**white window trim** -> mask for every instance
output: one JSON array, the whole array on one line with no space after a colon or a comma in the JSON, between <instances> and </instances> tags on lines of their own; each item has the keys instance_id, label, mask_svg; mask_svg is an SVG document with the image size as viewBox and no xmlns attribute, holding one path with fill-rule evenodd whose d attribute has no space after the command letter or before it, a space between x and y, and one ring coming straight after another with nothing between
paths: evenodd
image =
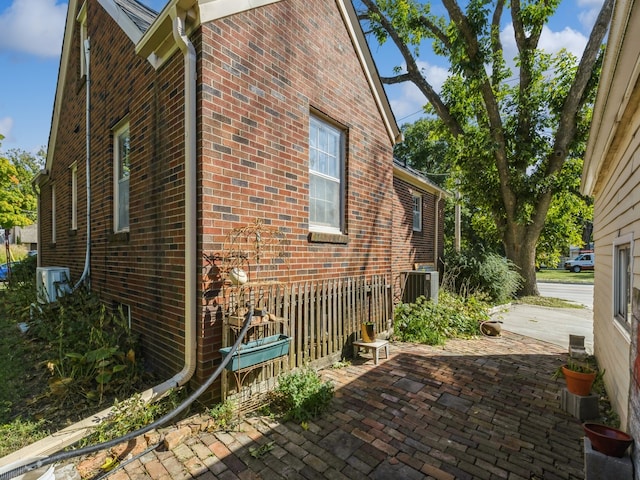
<instances>
[{"instance_id":1,"label":"white window trim","mask_svg":"<svg viewBox=\"0 0 640 480\"><path fill-rule=\"evenodd\" d=\"M56 191L55 184L51 184L51 188L51 237L52 235L51 241L54 245L57 239L56 222Z\"/></svg>"},{"instance_id":2,"label":"white window trim","mask_svg":"<svg viewBox=\"0 0 640 480\"><path fill-rule=\"evenodd\" d=\"M78 185L77 164L74 162L71 167L71 230L77 230L78 226L77 221L78 217L77 216L78 190Z\"/></svg>"},{"instance_id":3,"label":"white window trim","mask_svg":"<svg viewBox=\"0 0 640 480\"><path fill-rule=\"evenodd\" d=\"M346 141L345 136L345 131L336 124L321 116L311 114L309 121L309 128L314 121L330 127L340 133L340 143L339 147L340 151L340 200L339 211L340 218L339 223L339 227L334 227L312 223L310 216L309 219L309 231L313 232L335 234L344 234L345 226L345 197L346 155L345 145ZM309 175L311 178L311 168L309 168ZM312 132L309 129L309 134Z\"/></svg>"},{"instance_id":4,"label":"white window trim","mask_svg":"<svg viewBox=\"0 0 640 480\"><path fill-rule=\"evenodd\" d=\"M630 268L631 273L630 278L631 282L630 291L633 292L633 262L634 258L633 253L633 248L634 244L633 239L633 233L629 233L620 236L614 239L612 247L612 291L611 295L612 301L611 306L612 318L612 322L614 326L620 333L624 337L627 342L631 343L631 332L621 324L621 320L617 317L616 313L617 273L616 266L617 258L616 251L618 246L621 245L629 244Z\"/></svg>"},{"instance_id":5,"label":"white window trim","mask_svg":"<svg viewBox=\"0 0 640 480\"><path fill-rule=\"evenodd\" d=\"M116 126L113 131L113 178L114 182L113 191L113 229L115 233L120 233L129 232L129 222L126 227L118 228L120 224L119 211L119 193L120 185L118 176L119 172L120 159L119 138L121 134L129 129L129 123L127 118ZM130 130L129 132L129 139L130 137Z\"/></svg>"},{"instance_id":6,"label":"white window trim","mask_svg":"<svg viewBox=\"0 0 640 480\"><path fill-rule=\"evenodd\" d=\"M412 228L414 232L421 232L423 228L423 195L419 193L413 192L412 195L412 199L413 203L412 208ZM418 207L419 220L419 224L416 228L414 216L416 212L415 205L416 207L416 200L420 201L417 203Z\"/></svg>"},{"instance_id":7,"label":"white window trim","mask_svg":"<svg viewBox=\"0 0 640 480\"><path fill-rule=\"evenodd\" d=\"M86 2L84 2L76 18L78 24L80 36L79 48L80 60L80 77L86 76L87 64L86 66L85 45L85 41L88 37L87 25Z\"/></svg>"}]
</instances>

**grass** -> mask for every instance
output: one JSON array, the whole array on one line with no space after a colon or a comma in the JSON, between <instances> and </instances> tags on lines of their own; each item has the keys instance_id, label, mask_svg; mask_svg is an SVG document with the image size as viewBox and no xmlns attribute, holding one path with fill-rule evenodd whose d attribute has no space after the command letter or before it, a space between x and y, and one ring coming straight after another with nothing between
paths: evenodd
<instances>
[{"instance_id":1,"label":"grass","mask_svg":"<svg viewBox=\"0 0 640 480\"><path fill-rule=\"evenodd\" d=\"M567 270L555 269L542 269L536 273L537 282L563 283L593 284L594 278L594 271L584 271L576 273Z\"/></svg>"},{"instance_id":2,"label":"grass","mask_svg":"<svg viewBox=\"0 0 640 480\"><path fill-rule=\"evenodd\" d=\"M579 309L586 308L582 305L577 303L571 302L561 299L552 297L534 296L529 296L520 298L513 303L527 304L552 308L570 308Z\"/></svg>"},{"instance_id":3,"label":"grass","mask_svg":"<svg viewBox=\"0 0 640 480\"><path fill-rule=\"evenodd\" d=\"M46 379L36 367L44 357L43 352L19 331L15 323L10 320L7 315L1 315L0 320L0 374L1 380L0 385L0 457L29 444L48 434L48 425L37 412L28 410L43 393L47 386ZM5 292L0 290L0 301L4 301Z\"/></svg>"},{"instance_id":4,"label":"grass","mask_svg":"<svg viewBox=\"0 0 640 480\"><path fill-rule=\"evenodd\" d=\"M13 261L18 261L27 256L28 248L24 245L10 245L10 252ZM5 249L3 244L1 249L0 247L0 263L6 263L7 261L6 249Z\"/></svg>"}]
</instances>

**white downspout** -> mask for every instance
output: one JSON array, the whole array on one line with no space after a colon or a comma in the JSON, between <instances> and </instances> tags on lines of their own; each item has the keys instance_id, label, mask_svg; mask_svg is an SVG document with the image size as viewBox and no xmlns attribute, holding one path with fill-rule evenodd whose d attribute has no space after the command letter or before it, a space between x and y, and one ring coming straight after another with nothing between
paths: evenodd
<instances>
[{"instance_id":1,"label":"white downspout","mask_svg":"<svg viewBox=\"0 0 640 480\"><path fill-rule=\"evenodd\" d=\"M439 213L439 207L442 197L442 192L439 192L435 204L435 227L434 250L434 262L435 270L438 271L438 266L439 266L438 262L439 242L439 226L440 228L439 220L440 222Z\"/></svg>"},{"instance_id":2,"label":"white downspout","mask_svg":"<svg viewBox=\"0 0 640 480\"><path fill-rule=\"evenodd\" d=\"M197 280L196 258L197 248L197 217L196 213L197 195L196 132L196 51L186 34L185 27L186 12L178 12L177 8L170 14L173 18L173 32L174 38L184 56L184 102L185 181L184 185L185 199L185 290L184 298L185 304L184 312L185 330L185 361L183 369L173 377L165 382L153 388L154 396L160 395L171 388L184 384L195 374L196 364L196 336L197 320L196 316Z\"/></svg>"},{"instance_id":3,"label":"white downspout","mask_svg":"<svg viewBox=\"0 0 640 480\"><path fill-rule=\"evenodd\" d=\"M90 41L88 37L84 42L84 49L86 69L86 171L86 220L87 224L86 241L86 249L84 269L80 278L74 287L74 291L84 282L89 282L90 268L91 225L91 193L90 148L91 144L90 139L90 114L91 110L90 97Z\"/></svg>"}]
</instances>

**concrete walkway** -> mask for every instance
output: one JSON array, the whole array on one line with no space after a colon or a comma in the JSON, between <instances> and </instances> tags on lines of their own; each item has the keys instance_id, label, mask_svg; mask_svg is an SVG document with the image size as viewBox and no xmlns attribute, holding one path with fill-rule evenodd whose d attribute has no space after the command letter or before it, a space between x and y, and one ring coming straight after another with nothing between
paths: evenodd
<instances>
[{"instance_id":1,"label":"concrete walkway","mask_svg":"<svg viewBox=\"0 0 640 480\"><path fill-rule=\"evenodd\" d=\"M551 378L553 373L566 359L565 348L503 330L502 336L448 342L444 348L409 344L391 344L391 357L375 365L370 355L357 358L349 367L323 370L321 375L335 384L335 396L329 413L303 427L292 422L280 423L266 417L249 417L231 432L207 431L207 418L198 416L120 448L117 452L123 461L164 437L164 444L111 473L110 480L165 479L335 479L514 479L583 479L583 434L580 422L561 410L559 396L565 382ZM108 452L78 462L77 469L87 477L92 477Z\"/></svg>"},{"instance_id":2,"label":"concrete walkway","mask_svg":"<svg viewBox=\"0 0 640 480\"><path fill-rule=\"evenodd\" d=\"M552 308L521 304L511 305L507 312L494 314L494 318L499 318L503 323L502 328L512 332L545 341L562 347L563 351L568 351L569 341L569 335L585 336L585 347L588 354L593 354L593 311L586 308Z\"/></svg>"}]
</instances>

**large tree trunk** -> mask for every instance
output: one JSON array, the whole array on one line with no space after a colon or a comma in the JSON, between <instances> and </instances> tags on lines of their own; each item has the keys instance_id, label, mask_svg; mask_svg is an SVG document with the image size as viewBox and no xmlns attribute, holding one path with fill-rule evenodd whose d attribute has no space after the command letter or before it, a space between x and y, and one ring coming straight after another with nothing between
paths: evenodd
<instances>
[{"instance_id":1,"label":"large tree trunk","mask_svg":"<svg viewBox=\"0 0 640 480\"><path fill-rule=\"evenodd\" d=\"M522 276L523 282L518 292L518 297L527 296L535 296L539 295L537 287L536 278L535 259L536 251L535 247L537 238L533 242L529 237L531 232L526 232L527 228L522 227L511 230L512 234L506 233L503 242L507 258L513 262L518 269L518 273Z\"/></svg>"}]
</instances>

